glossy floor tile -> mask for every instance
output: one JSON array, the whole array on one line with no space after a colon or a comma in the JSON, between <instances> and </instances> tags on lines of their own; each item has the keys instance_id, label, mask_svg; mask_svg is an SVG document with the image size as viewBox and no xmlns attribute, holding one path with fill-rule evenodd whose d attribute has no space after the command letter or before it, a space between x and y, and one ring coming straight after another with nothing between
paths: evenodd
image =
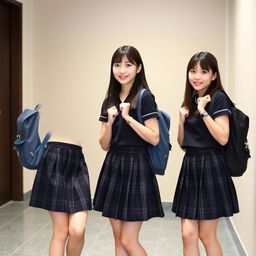
<instances>
[{"instance_id":1,"label":"glossy floor tile","mask_svg":"<svg viewBox=\"0 0 256 256\"><path fill-rule=\"evenodd\" d=\"M0 256L47 256L48 252L48 246L51 235L51 224L48 212L40 209L32 208L28 206L28 199L23 202L11 202L4 206L0 207ZM144 223L141 231L140 240L147 252L149 256L182 256L182 245L180 227L180 220L171 213L169 204L164 204L165 214L165 218L156 218ZM91 211L88 218L86 234L86 240L82 256L114 256L114 245L111 228L107 219L102 217L99 212ZM233 230L229 219L221 218L218 230L218 236L225 256L245 256L245 255ZM201 244L200 246L201 256L206 255Z\"/></svg>"}]
</instances>

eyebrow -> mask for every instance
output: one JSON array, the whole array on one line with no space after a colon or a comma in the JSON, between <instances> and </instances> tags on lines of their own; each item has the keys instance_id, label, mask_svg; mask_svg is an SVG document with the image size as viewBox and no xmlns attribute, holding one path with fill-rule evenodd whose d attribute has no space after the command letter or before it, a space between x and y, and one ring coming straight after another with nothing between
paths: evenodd
<instances>
[{"instance_id":1,"label":"eyebrow","mask_svg":"<svg viewBox=\"0 0 256 256\"><path fill-rule=\"evenodd\" d=\"M130 61L125 61L125 63L130 63L134 65L136 64L134 64ZM122 62L122 61L118 62L114 62L114 64L118 64Z\"/></svg>"},{"instance_id":2,"label":"eyebrow","mask_svg":"<svg viewBox=\"0 0 256 256\"><path fill-rule=\"evenodd\" d=\"M203 72L205 70L209 72L209 70L205 68L200 67ZM191 70L196 69L196 67L192 68L189 69Z\"/></svg>"}]
</instances>

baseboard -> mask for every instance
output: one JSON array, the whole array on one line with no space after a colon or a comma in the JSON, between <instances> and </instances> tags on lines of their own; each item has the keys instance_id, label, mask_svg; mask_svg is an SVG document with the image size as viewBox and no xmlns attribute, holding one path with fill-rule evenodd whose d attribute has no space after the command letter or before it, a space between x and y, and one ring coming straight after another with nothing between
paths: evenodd
<instances>
[{"instance_id":1,"label":"baseboard","mask_svg":"<svg viewBox=\"0 0 256 256\"><path fill-rule=\"evenodd\" d=\"M235 243L237 246L238 251L240 256L249 256L249 255L246 250L238 233L237 229L236 229L232 219L232 217L228 218L225 218L226 221L232 234L233 240L234 238Z\"/></svg>"},{"instance_id":2,"label":"baseboard","mask_svg":"<svg viewBox=\"0 0 256 256\"><path fill-rule=\"evenodd\" d=\"M170 202L162 202L162 206L164 210L170 210L171 212L172 207L172 203Z\"/></svg>"},{"instance_id":3,"label":"baseboard","mask_svg":"<svg viewBox=\"0 0 256 256\"><path fill-rule=\"evenodd\" d=\"M30 190L25 193L24 194L24 200L27 201L30 199L31 193L33 191Z\"/></svg>"}]
</instances>

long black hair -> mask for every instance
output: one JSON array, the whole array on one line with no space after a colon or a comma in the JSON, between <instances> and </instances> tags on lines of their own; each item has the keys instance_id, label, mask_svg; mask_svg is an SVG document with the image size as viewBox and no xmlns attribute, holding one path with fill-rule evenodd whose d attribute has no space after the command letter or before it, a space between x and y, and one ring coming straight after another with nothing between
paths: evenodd
<instances>
[{"instance_id":1,"label":"long black hair","mask_svg":"<svg viewBox=\"0 0 256 256\"><path fill-rule=\"evenodd\" d=\"M189 81L189 72L192 68L193 70L198 63L202 69L210 71L211 70L215 75L216 73L216 77L213 81L212 80L210 85L207 89L205 93L205 95L209 95L212 97L215 91L220 90L224 90L221 81L220 74L216 57L210 53L208 52L199 52L192 56L187 66L186 77L186 85L185 89L184 100L181 107L186 106L189 110L189 115L194 115L197 111L197 107L195 103L195 97L197 97L197 93L192 86Z\"/></svg>"},{"instance_id":2,"label":"long black hair","mask_svg":"<svg viewBox=\"0 0 256 256\"><path fill-rule=\"evenodd\" d=\"M149 88L146 80L144 67L142 59L137 49L132 46L125 45L118 48L114 53L112 57L111 63L110 78L109 86L105 98L105 103L103 107L103 111L106 112L109 107L114 106L118 107L120 101L119 96L121 89L121 85L115 78L113 74L112 68L115 63L120 63L125 55L130 62L138 67L140 66L141 68L140 72L136 74L135 80L127 98L125 101L131 103L131 108L135 108L136 106L137 97L138 93L141 88L145 88L149 90Z\"/></svg>"}]
</instances>

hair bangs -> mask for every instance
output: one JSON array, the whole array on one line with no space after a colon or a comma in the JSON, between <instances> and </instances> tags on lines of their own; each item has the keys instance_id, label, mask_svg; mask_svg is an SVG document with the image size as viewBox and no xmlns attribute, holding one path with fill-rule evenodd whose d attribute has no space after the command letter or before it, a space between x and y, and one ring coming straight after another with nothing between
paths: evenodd
<instances>
[{"instance_id":1,"label":"hair bangs","mask_svg":"<svg viewBox=\"0 0 256 256\"><path fill-rule=\"evenodd\" d=\"M202 70L205 70L210 71L211 68L210 67L206 59L204 58L200 60L196 63L200 63L199 64Z\"/></svg>"},{"instance_id":2,"label":"hair bangs","mask_svg":"<svg viewBox=\"0 0 256 256\"><path fill-rule=\"evenodd\" d=\"M128 46L123 46L116 50L116 51L113 56L112 61L112 66L114 63L118 63L122 62L123 57L127 57L128 61L133 64L135 65L139 65L139 62L136 61L136 54L134 54L134 51L132 47Z\"/></svg>"},{"instance_id":3,"label":"hair bangs","mask_svg":"<svg viewBox=\"0 0 256 256\"><path fill-rule=\"evenodd\" d=\"M122 61L123 56L125 56L125 54L122 54L118 52L115 52L115 53L112 58L112 64L117 63L123 62Z\"/></svg>"},{"instance_id":4,"label":"hair bangs","mask_svg":"<svg viewBox=\"0 0 256 256\"><path fill-rule=\"evenodd\" d=\"M204 56L200 55L198 56L193 56L195 57L191 59L188 65L188 71L195 68L197 65L198 64L200 65L201 69L205 70L210 71L211 67L210 68L209 62Z\"/></svg>"}]
</instances>

